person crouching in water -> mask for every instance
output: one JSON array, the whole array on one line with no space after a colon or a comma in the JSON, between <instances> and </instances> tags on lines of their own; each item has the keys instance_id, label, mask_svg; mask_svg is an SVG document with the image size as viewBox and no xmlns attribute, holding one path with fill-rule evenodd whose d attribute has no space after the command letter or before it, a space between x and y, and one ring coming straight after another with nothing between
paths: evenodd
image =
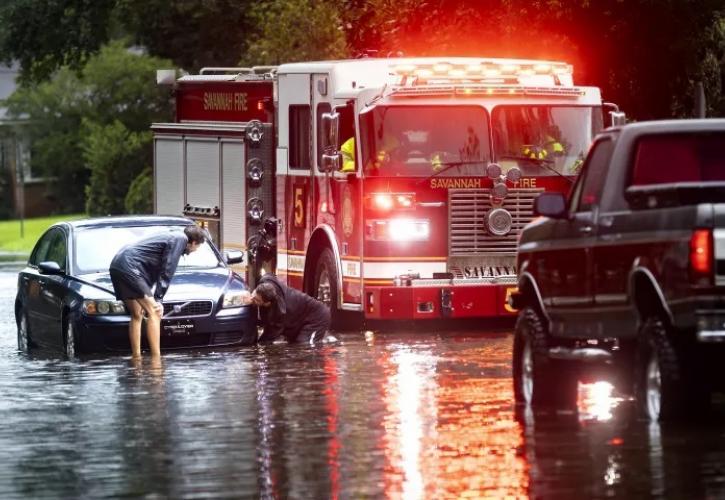
<instances>
[{"instance_id":1,"label":"person crouching in water","mask_svg":"<svg viewBox=\"0 0 725 500\"><path fill-rule=\"evenodd\" d=\"M284 285L273 275L267 273L261 279L248 300L253 304L259 307L263 328L263 332L258 341L262 343L270 343L283 336L289 342L314 344L324 339L330 327L331 321L330 310L325 304L302 292Z\"/></svg>"},{"instance_id":2,"label":"person crouching in water","mask_svg":"<svg viewBox=\"0 0 725 500\"><path fill-rule=\"evenodd\" d=\"M165 232L152 235L122 248L112 260L109 271L117 300L122 300L131 316L129 327L129 338L133 357L141 357L141 329L144 312L147 318L146 335L150 351L152 356L160 356L160 324L163 313L163 306L161 302L168 288L181 256L196 251L206 238L204 230L194 224L185 227L183 232ZM150 289L155 285L153 296Z\"/></svg>"}]
</instances>

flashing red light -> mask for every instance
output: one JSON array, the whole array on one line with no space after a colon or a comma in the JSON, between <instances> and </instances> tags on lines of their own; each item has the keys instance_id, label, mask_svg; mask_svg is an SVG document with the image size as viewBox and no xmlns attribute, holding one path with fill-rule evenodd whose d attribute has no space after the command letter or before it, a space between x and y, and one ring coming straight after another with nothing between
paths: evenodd
<instances>
[{"instance_id":1,"label":"flashing red light","mask_svg":"<svg viewBox=\"0 0 725 500\"><path fill-rule=\"evenodd\" d=\"M378 211L390 211L396 209L410 209L414 207L415 201L415 195L411 193L372 193L367 199L367 204L368 208Z\"/></svg>"},{"instance_id":2,"label":"flashing red light","mask_svg":"<svg viewBox=\"0 0 725 500\"><path fill-rule=\"evenodd\" d=\"M705 279L709 284L713 269L713 239L711 230L707 229L697 229L692 234L690 241L690 267L693 277L700 280Z\"/></svg>"},{"instance_id":3,"label":"flashing red light","mask_svg":"<svg viewBox=\"0 0 725 500\"><path fill-rule=\"evenodd\" d=\"M264 101L262 100L258 100L257 103L257 110L259 111L263 111L264 109Z\"/></svg>"}]
</instances>

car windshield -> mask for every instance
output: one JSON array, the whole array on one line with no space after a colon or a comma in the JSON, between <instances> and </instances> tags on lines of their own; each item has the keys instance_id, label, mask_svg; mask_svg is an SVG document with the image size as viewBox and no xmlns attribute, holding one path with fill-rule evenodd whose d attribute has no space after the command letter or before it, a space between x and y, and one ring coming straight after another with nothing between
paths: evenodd
<instances>
[{"instance_id":1,"label":"car windshield","mask_svg":"<svg viewBox=\"0 0 725 500\"><path fill-rule=\"evenodd\" d=\"M75 232L74 257L74 268L77 275L107 272L112 259L120 249L129 244L156 233L163 232L183 232L183 226L129 226L127 227L114 227L80 228ZM207 241L196 251L188 255L182 255L178 265L178 270L186 268L214 268L221 264L216 254Z\"/></svg>"},{"instance_id":2,"label":"car windshield","mask_svg":"<svg viewBox=\"0 0 725 500\"><path fill-rule=\"evenodd\" d=\"M580 169L589 147L594 137L603 127L602 108L582 106L503 105L495 107L492 113L493 147L496 160L504 172L515 166L528 176L567 175L576 175Z\"/></svg>"},{"instance_id":3,"label":"car windshield","mask_svg":"<svg viewBox=\"0 0 725 500\"><path fill-rule=\"evenodd\" d=\"M366 176L398 176L427 177L434 174L445 176L485 176L485 168L491 160L488 126L488 115L484 108L477 106L379 106L361 116L362 163Z\"/></svg>"}]
</instances>

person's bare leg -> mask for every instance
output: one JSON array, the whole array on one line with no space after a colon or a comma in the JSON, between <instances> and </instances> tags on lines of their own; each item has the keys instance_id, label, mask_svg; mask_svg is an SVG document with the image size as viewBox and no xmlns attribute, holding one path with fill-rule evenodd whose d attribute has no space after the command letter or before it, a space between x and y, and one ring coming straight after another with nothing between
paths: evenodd
<instances>
[{"instance_id":1,"label":"person's bare leg","mask_svg":"<svg viewBox=\"0 0 725 500\"><path fill-rule=\"evenodd\" d=\"M156 301L151 297L147 296L137 300L147 314L146 333L147 339L149 346L150 352L152 356L160 356L160 328L161 314L156 307Z\"/></svg>"},{"instance_id":2,"label":"person's bare leg","mask_svg":"<svg viewBox=\"0 0 725 500\"><path fill-rule=\"evenodd\" d=\"M142 316L142 309L140 304L135 300L125 300L124 302L130 314L131 318L129 325L129 338L131 349L132 357L141 357L141 330L143 317Z\"/></svg>"}]
</instances>

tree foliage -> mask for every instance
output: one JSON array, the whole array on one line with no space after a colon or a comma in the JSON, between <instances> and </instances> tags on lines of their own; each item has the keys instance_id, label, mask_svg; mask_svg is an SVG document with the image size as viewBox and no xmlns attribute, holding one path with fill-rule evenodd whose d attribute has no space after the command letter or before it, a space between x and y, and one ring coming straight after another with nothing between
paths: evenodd
<instances>
[{"instance_id":1,"label":"tree foliage","mask_svg":"<svg viewBox=\"0 0 725 500\"><path fill-rule=\"evenodd\" d=\"M131 183L146 166L150 164L152 135L150 131L136 132L131 131L120 121L116 120L110 124L105 125L87 121L84 124L83 158L90 173L89 181L85 188L86 200L86 212L90 215L113 215L125 213L125 199Z\"/></svg>"},{"instance_id":2,"label":"tree foliage","mask_svg":"<svg viewBox=\"0 0 725 500\"><path fill-rule=\"evenodd\" d=\"M243 59L248 65L271 64L310 60L338 59L346 56L348 52L338 4L328 0L264 0L255 5L251 11L252 19L258 28Z\"/></svg>"},{"instance_id":3,"label":"tree foliage","mask_svg":"<svg viewBox=\"0 0 725 500\"><path fill-rule=\"evenodd\" d=\"M91 58L79 74L64 66L52 79L39 85L23 87L9 99L9 112L16 117L27 117L27 129L32 142L31 157L31 170L54 179L48 188L64 212L82 211L86 207L82 194L93 173L86 166L86 159L94 159L96 168L106 168L99 165L98 157L91 154L93 147L111 147L99 140L98 133L114 133L113 138L129 142L115 128L106 126L118 122L130 133L148 133L151 121L167 121L171 112L168 93L155 85L155 69L169 65L168 61L130 52L120 43L113 43ZM116 167L133 172L129 177L118 177L127 180L120 198L121 207L129 183L148 162L147 156L142 162L137 156L130 155L127 163L116 163ZM107 205L101 205L100 212L108 211ZM100 195L93 200L102 200ZM146 152L150 156L150 145ZM92 190L98 186L97 180Z\"/></svg>"},{"instance_id":4,"label":"tree foliage","mask_svg":"<svg viewBox=\"0 0 725 500\"><path fill-rule=\"evenodd\" d=\"M124 203L126 213L131 214L148 214L153 212L153 181L151 167L144 169L133 181L130 186L126 195Z\"/></svg>"},{"instance_id":5,"label":"tree foliage","mask_svg":"<svg viewBox=\"0 0 725 500\"><path fill-rule=\"evenodd\" d=\"M40 81L49 78L59 67L66 66L77 70L81 68L87 59L99 49L109 38L110 16L116 0L4 0L0 5L0 60L7 62L18 60L21 65L21 76L24 81Z\"/></svg>"}]
</instances>

